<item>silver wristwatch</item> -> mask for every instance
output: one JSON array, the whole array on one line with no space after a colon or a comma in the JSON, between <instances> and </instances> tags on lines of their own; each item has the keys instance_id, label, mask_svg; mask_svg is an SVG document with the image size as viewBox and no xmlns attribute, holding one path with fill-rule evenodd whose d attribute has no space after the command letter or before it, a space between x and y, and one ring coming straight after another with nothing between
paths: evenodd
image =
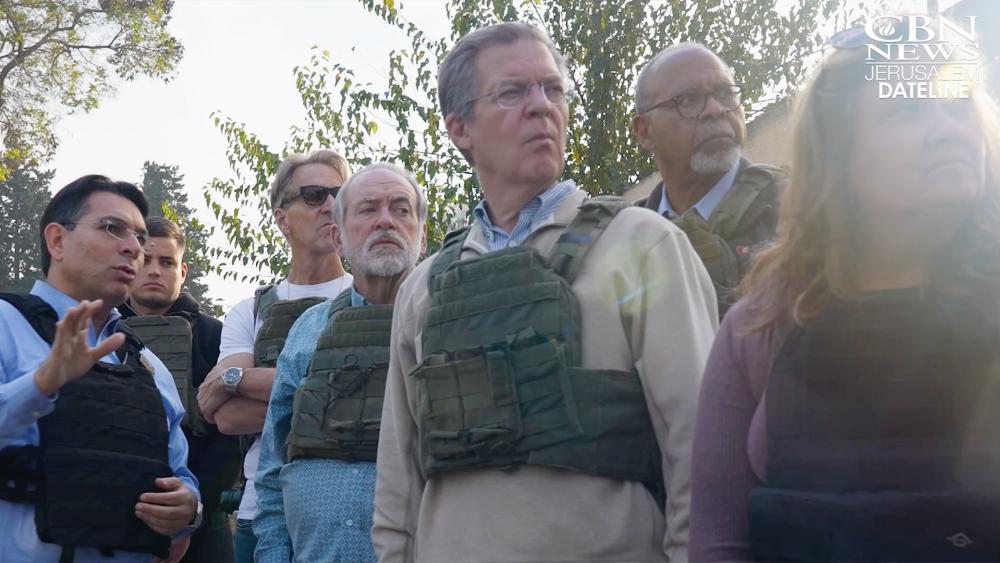
<instances>
[{"instance_id":1,"label":"silver wristwatch","mask_svg":"<svg viewBox=\"0 0 1000 563\"><path fill-rule=\"evenodd\" d=\"M235 396L239 395L238 387L243 377L243 367L228 367L223 373L221 377L226 391Z\"/></svg>"}]
</instances>

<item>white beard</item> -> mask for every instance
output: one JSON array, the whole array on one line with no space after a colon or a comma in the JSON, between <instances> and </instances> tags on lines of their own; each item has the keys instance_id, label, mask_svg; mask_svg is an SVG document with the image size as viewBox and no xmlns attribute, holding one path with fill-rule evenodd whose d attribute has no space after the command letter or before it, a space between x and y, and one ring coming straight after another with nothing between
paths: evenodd
<instances>
[{"instance_id":1,"label":"white beard","mask_svg":"<svg viewBox=\"0 0 1000 563\"><path fill-rule=\"evenodd\" d=\"M731 169L738 161L741 155L741 147L734 145L728 149L714 154L706 154L700 151L693 154L690 159L690 166L691 170L700 175L707 175L723 174Z\"/></svg>"},{"instance_id":2,"label":"white beard","mask_svg":"<svg viewBox=\"0 0 1000 563\"><path fill-rule=\"evenodd\" d=\"M354 250L344 239L342 247L343 254L348 263L360 273L375 277L392 277L403 273L414 265L419 257L420 248L416 245L412 245L395 231L378 230L373 232L361 246L361 250ZM400 244L402 248L387 246L374 250L370 249L374 242L387 236Z\"/></svg>"}]
</instances>

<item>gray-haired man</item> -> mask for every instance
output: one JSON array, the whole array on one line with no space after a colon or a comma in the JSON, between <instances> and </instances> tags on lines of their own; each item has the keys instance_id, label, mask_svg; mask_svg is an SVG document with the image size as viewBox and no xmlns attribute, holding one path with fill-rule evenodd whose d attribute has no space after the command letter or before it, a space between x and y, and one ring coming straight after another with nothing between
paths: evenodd
<instances>
[{"instance_id":1,"label":"gray-haired man","mask_svg":"<svg viewBox=\"0 0 1000 563\"><path fill-rule=\"evenodd\" d=\"M640 145L652 154L662 179L649 197L637 203L662 215L686 231L712 278L718 297L720 314L724 314L736 299L736 288L748 268L752 254L775 235L779 193L786 176L783 170L768 165L754 164L741 155L746 133L744 113L741 104L741 86L734 83L732 72L718 56L698 43L683 43L666 48L650 60L641 71L636 88L636 114L633 119L633 128Z\"/></svg>"},{"instance_id":2,"label":"gray-haired man","mask_svg":"<svg viewBox=\"0 0 1000 563\"><path fill-rule=\"evenodd\" d=\"M264 429L257 483L259 511L253 526L259 540L255 556L256 563L299 561L362 563L376 559L370 541L375 480L375 456L389 354L389 331L396 290L424 249L423 227L427 208L425 196L411 174L394 165L382 163L363 168L344 185L335 204L336 238L355 275L354 286L336 298L310 308L296 321L289 334L289 341L281 354Z\"/></svg>"},{"instance_id":3,"label":"gray-haired man","mask_svg":"<svg viewBox=\"0 0 1000 563\"><path fill-rule=\"evenodd\" d=\"M474 166L484 194L471 227L448 235L439 254L419 265L400 288L393 323L393 339L377 464L376 509L372 537L380 562L686 561L690 442L700 377L717 324L715 297L707 274L682 232L665 220L619 199L590 199L570 181L559 181L563 168L570 95L564 58L543 32L524 23L505 23L474 31L458 41L443 63L438 78L442 112L451 139Z\"/></svg>"}]
</instances>

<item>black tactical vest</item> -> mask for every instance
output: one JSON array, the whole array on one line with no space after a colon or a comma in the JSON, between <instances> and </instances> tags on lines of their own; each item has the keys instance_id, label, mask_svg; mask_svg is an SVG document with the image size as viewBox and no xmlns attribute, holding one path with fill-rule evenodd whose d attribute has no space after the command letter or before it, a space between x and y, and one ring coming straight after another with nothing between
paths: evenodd
<instances>
[{"instance_id":1,"label":"black tactical vest","mask_svg":"<svg viewBox=\"0 0 1000 563\"><path fill-rule=\"evenodd\" d=\"M193 384L193 340L191 323L178 315L164 316L149 315L124 318L121 322L130 328L141 340L164 364L171 374L185 410L185 414L182 425L197 437L207 435L210 430L210 426L200 413L197 402L197 390Z\"/></svg>"},{"instance_id":2,"label":"black tactical vest","mask_svg":"<svg viewBox=\"0 0 1000 563\"><path fill-rule=\"evenodd\" d=\"M351 290L346 290L331 305L329 321L318 340L307 376L295 394L288 444L287 461L302 458L332 458L350 461L375 461L376 457L389 356L393 305L350 306Z\"/></svg>"},{"instance_id":3,"label":"black tactical vest","mask_svg":"<svg viewBox=\"0 0 1000 563\"><path fill-rule=\"evenodd\" d=\"M309 308L324 301L324 297L310 297L292 300L278 300L277 285L264 288L257 294L254 307L256 318L262 319L261 327L256 336L254 345L255 367L276 367L276 363L292 326L299 316Z\"/></svg>"},{"instance_id":4,"label":"black tactical vest","mask_svg":"<svg viewBox=\"0 0 1000 563\"><path fill-rule=\"evenodd\" d=\"M149 368L140 357L142 343L127 327L120 325L118 330L126 334L126 342L116 351L122 364L96 363L87 374L61 387L53 412L39 419L40 446L21 448L34 460L37 490L33 497L36 525L41 541L64 546L64 560L71 560L72 548L81 547L148 553L163 558L168 556L170 539L153 531L133 514L141 493L158 491L153 480L174 475L168 463L168 427L162 399ZM57 314L44 300L32 295L0 294L0 298L17 308L47 343L53 343Z\"/></svg>"},{"instance_id":5,"label":"black tactical vest","mask_svg":"<svg viewBox=\"0 0 1000 563\"><path fill-rule=\"evenodd\" d=\"M476 467L512 467L526 463L646 483L662 499L661 458L637 372L582 368L580 306L571 288L588 250L620 210L629 205L622 198L602 197L586 201L567 230L562 234L548 259L529 247L508 248L466 260L459 260L466 231L449 236L432 264L429 280L432 301L423 335L424 360L412 374L417 384L419 451L423 469L427 474Z\"/></svg>"},{"instance_id":6,"label":"black tactical vest","mask_svg":"<svg viewBox=\"0 0 1000 563\"><path fill-rule=\"evenodd\" d=\"M1000 378L1000 335L994 318L988 319L968 301L938 292L890 291L860 302L835 302L824 313L790 335L777 356L766 389L767 485L753 491L750 504L750 540L759 561L1000 561Z\"/></svg>"}]
</instances>

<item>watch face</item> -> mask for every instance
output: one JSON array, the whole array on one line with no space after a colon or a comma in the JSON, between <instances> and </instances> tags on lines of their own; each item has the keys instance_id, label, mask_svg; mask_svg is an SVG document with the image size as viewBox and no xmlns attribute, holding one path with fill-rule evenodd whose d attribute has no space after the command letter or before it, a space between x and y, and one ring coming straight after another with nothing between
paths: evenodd
<instances>
[{"instance_id":1,"label":"watch face","mask_svg":"<svg viewBox=\"0 0 1000 563\"><path fill-rule=\"evenodd\" d=\"M222 377L223 381L227 383L236 383L240 378L242 370L240 368L232 367L227 369L223 372Z\"/></svg>"}]
</instances>

